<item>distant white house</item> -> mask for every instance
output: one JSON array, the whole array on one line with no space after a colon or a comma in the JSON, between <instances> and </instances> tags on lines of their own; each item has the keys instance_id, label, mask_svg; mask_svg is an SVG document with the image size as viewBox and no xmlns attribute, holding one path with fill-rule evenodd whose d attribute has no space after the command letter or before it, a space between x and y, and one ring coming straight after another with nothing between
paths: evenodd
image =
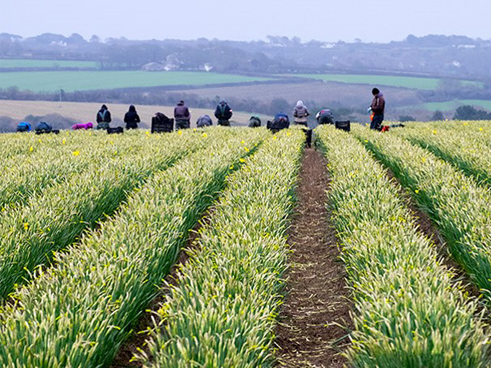
<instances>
[{"instance_id":1,"label":"distant white house","mask_svg":"<svg viewBox=\"0 0 491 368\"><path fill-rule=\"evenodd\" d=\"M141 69L144 71L161 71L165 70L163 65L159 63L155 62L151 62L144 65L143 65Z\"/></svg>"},{"instance_id":2,"label":"distant white house","mask_svg":"<svg viewBox=\"0 0 491 368\"><path fill-rule=\"evenodd\" d=\"M214 68L212 64L210 63L206 63L204 64L199 66L199 70L205 71L206 72L210 72Z\"/></svg>"}]
</instances>

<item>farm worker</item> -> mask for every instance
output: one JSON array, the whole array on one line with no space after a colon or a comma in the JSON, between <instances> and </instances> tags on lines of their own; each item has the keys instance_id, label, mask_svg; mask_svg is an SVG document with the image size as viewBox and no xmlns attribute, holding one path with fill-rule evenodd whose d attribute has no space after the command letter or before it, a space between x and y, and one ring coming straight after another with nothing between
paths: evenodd
<instances>
[{"instance_id":1,"label":"farm worker","mask_svg":"<svg viewBox=\"0 0 491 368\"><path fill-rule=\"evenodd\" d=\"M248 126L252 128L259 127L261 126L261 121L259 117L260 116L254 115L249 119L249 124Z\"/></svg>"},{"instance_id":2,"label":"farm worker","mask_svg":"<svg viewBox=\"0 0 491 368\"><path fill-rule=\"evenodd\" d=\"M124 119L125 124L126 122L126 129L137 129L138 127L137 123L140 123L140 118L136 111L136 109L134 105L130 105L129 107L129 111L125 114Z\"/></svg>"},{"instance_id":3,"label":"farm worker","mask_svg":"<svg viewBox=\"0 0 491 368\"><path fill-rule=\"evenodd\" d=\"M174 114L176 129L186 129L190 128L190 123L191 115L187 106L185 106L185 103L182 99L177 105L174 110Z\"/></svg>"},{"instance_id":4,"label":"farm worker","mask_svg":"<svg viewBox=\"0 0 491 368\"><path fill-rule=\"evenodd\" d=\"M96 120L98 124L96 129L105 129L109 128L109 125L111 121L111 115L106 105L104 104L98 112L97 115Z\"/></svg>"},{"instance_id":5,"label":"farm worker","mask_svg":"<svg viewBox=\"0 0 491 368\"><path fill-rule=\"evenodd\" d=\"M307 127L308 126L307 121L307 117L311 115L308 111L308 110L301 100L299 100L296 105L293 111L294 120L294 124L299 125L303 125Z\"/></svg>"},{"instance_id":6,"label":"farm worker","mask_svg":"<svg viewBox=\"0 0 491 368\"><path fill-rule=\"evenodd\" d=\"M72 130L79 130L83 129L85 130L92 129L93 127L93 125L90 121L89 123L83 124L76 124L72 126Z\"/></svg>"},{"instance_id":7,"label":"farm worker","mask_svg":"<svg viewBox=\"0 0 491 368\"><path fill-rule=\"evenodd\" d=\"M372 91L373 99L370 107L373 114L373 118L370 125L370 129L381 130L381 125L384 119L385 104L385 100L382 93L380 92L378 88L373 88Z\"/></svg>"},{"instance_id":8,"label":"farm worker","mask_svg":"<svg viewBox=\"0 0 491 368\"><path fill-rule=\"evenodd\" d=\"M215 112L215 116L218 120L218 125L223 126L230 126L230 122L229 121L233 114L232 110L226 101L222 99L217 106Z\"/></svg>"},{"instance_id":9,"label":"farm worker","mask_svg":"<svg viewBox=\"0 0 491 368\"><path fill-rule=\"evenodd\" d=\"M327 108L319 111L316 115L316 119L319 125L328 124L334 124L333 118L334 118L332 113L329 108L328 110Z\"/></svg>"},{"instance_id":10,"label":"farm worker","mask_svg":"<svg viewBox=\"0 0 491 368\"><path fill-rule=\"evenodd\" d=\"M210 116L205 114L206 115L202 115L198 118L197 123L196 122L198 128L204 128L202 127L212 126L213 124L212 120Z\"/></svg>"}]
</instances>

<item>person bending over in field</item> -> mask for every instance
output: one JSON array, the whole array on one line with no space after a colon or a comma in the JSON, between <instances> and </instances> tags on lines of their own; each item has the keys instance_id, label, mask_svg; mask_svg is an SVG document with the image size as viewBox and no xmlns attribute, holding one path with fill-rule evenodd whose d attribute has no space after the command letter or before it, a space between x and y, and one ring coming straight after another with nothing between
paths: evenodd
<instances>
[{"instance_id":1,"label":"person bending over in field","mask_svg":"<svg viewBox=\"0 0 491 368\"><path fill-rule=\"evenodd\" d=\"M140 123L140 118L136 111L136 109L134 105L130 105L129 110L125 115L124 117L124 121L126 124L126 129L137 129L138 127L137 123Z\"/></svg>"},{"instance_id":2,"label":"person bending over in field","mask_svg":"<svg viewBox=\"0 0 491 368\"><path fill-rule=\"evenodd\" d=\"M383 95L378 88L373 88L372 91L373 99L370 107L373 117L370 125L370 129L381 130L381 126L384 119L385 104L385 100Z\"/></svg>"},{"instance_id":3,"label":"person bending over in field","mask_svg":"<svg viewBox=\"0 0 491 368\"><path fill-rule=\"evenodd\" d=\"M96 117L97 125L97 129L108 129L111 121L111 115L106 105L104 104L98 112Z\"/></svg>"},{"instance_id":4,"label":"person bending over in field","mask_svg":"<svg viewBox=\"0 0 491 368\"><path fill-rule=\"evenodd\" d=\"M212 126L213 124L212 120L210 116L205 114L206 115L202 115L198 118L197 123L196 122L198 128L203 128L208 126Z\"/></svg>"},{"instance_id":5,"label":"person bending over in field","mask_svg":"<svg viewBox=\"0 0 491 368\"><path fill-rule=\"evenodd\" d=\"M218 125L223 126L230 126L230 120L233 114L232 110L226 101L222 99L217 106L215 112L215 116L218 120Z\"/></svg>"},{"instance_id":6,"label":"person bending over in field","mask_svg":"<svg viewBox=\"0 0 491 368\"><path fill-rule=\"evenodd\" d=\"M316 118L317 122L319 125L330 124L334 124L334 117L331 111L329 111L331 110L326 108L321 110L316 114Z\"/></svg>"},{"instance_id":7,"label":"person bending over in field","mask_svg":"<svg viewBox=\"0 0 491 368\"><path fill-rule=\"evenodd\" d=\"M191 115L189 110L187 106L185 106L185 103L182 99L177 105L174 110L174 114L176 129L189 129L190 127L190 123Z\"/></svg>"}]
</instances>

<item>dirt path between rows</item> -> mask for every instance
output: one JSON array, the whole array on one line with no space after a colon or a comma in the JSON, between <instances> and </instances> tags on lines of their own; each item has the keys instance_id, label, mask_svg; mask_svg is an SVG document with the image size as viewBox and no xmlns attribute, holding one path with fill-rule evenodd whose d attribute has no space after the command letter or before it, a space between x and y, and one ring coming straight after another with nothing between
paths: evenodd
<instances>
[{"instance_id":1,"label":"dirt path between rows","mask_svg":"<svg viewBox=\"0 0 491 368\"><path fill-rule=\"evenodd\" d=\"M437 226L427 213L422 210L415 199L410 195L391 170L379 160L376 161L385 169L388 177L405 202L406 206L414 217L419 231L425 235L430 241L434 243L439 259L453 274L453 282L462 282L463 289L476 299L480 294L479 289L475 286L467 273L453 258L448 247L449 247ZM485 305L481 305L480 312Z\"/></svg>"},{"instance_id":2,"label":"dirt path between rows","mask_svg":"<svg viewBox=\"0 0 491 368\"><path fill-rule=\"evenodd\" d=\"M155 328L155 320L158 320L156 313L165 299L165 295L170 293L169 287L163 287L159 292L158 296L153 300L140 318L133 332L128 339L123 343L109 368L140 368L144 365L138 361L131 361L135 355L140 355L138 349L143 350L147 355L152 356L146 343L149 337L148 333L149 329ZM198 245L197 240L199 236L199 230L210 222L211 215L216 210L213 204L203 215L199 221L189 233L185 246L181 250L179 254L178 259L165 279L171 285L175 285L178 281L177 274L180 268L185 266L189 259L188 251L196 250Z\"/></svg>"},{"instance_id":3,"label":"dirt path between rows","mask_svg":"<svg viewBox=\"0 0 491 368\"><path fill-rule=\"evenodd\" d=\"M327 197L326 193L330 182L326 162L322 154L312 149L306 149L301 168L299 186L297 190L298 203L289 234L289 243L293 251L290 257L291 268L288 274L285 302L280 311L279 322L276 332L277 358L279 367L342 367L348 362L341 354L349 342L348 335L353 326L349 314L352 305L345 281L345 268L340 260L334 228L330 222L331 215L326 207Z\"/></svg>"}]
</instances>

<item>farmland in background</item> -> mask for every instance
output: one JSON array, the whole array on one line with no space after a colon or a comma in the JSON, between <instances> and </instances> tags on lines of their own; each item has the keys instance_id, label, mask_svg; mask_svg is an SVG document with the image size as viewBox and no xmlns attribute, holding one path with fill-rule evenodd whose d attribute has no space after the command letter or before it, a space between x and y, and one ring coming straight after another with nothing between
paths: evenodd
<instances>
[{"instance_id":1,"label":"farmland in background","mask_svg":"<svg viewBox=\"0 0 491 368\"><path fill-rule=\"evenodd\" d=\"M59 60L45 60L23 59L0 59L0 69L14 69L25 68L27 69L50 68L54 69L59 68L72 68L95 69L99 69L99 63L94 61L81 61Z\"/></svg>"},{"instance_id":2,"label":"farmland in background","mask_svg":"<svg viewBox=\"0 0 491 368\"><path fill-rule=\"evenodd\" d=\"M433 78L413 77L408 76L370 75L344 74L298 74L297 77L316 79L324 81L335 82L350 84L357 84L372 85L407 88L412 89L429 90L433 90L439 87L440 83L442 83L442 79ZM481 88L483 87L483 83L479 82L462 80L461 82L465 85L469 85Z\"/></svg>"},{"instance_id":3,"label":"farmland in background","mask_svg":"<svg viewBox=\"0 0 491 368\"><path fill-rule=\"evenodd\" d=\"M6 89L12 87L16 87L20 90L29 90L37 92L55 92L61 89L65 91L81 91L92 90L168 86L198 86L218 84L260 82L271 80L270 78L241 76L242 75L223 74L199 72L155 72L133 71L51 71L47 72L15 72L3 73L0 79L0 88Z\"/></svg>"}]
</instances>

